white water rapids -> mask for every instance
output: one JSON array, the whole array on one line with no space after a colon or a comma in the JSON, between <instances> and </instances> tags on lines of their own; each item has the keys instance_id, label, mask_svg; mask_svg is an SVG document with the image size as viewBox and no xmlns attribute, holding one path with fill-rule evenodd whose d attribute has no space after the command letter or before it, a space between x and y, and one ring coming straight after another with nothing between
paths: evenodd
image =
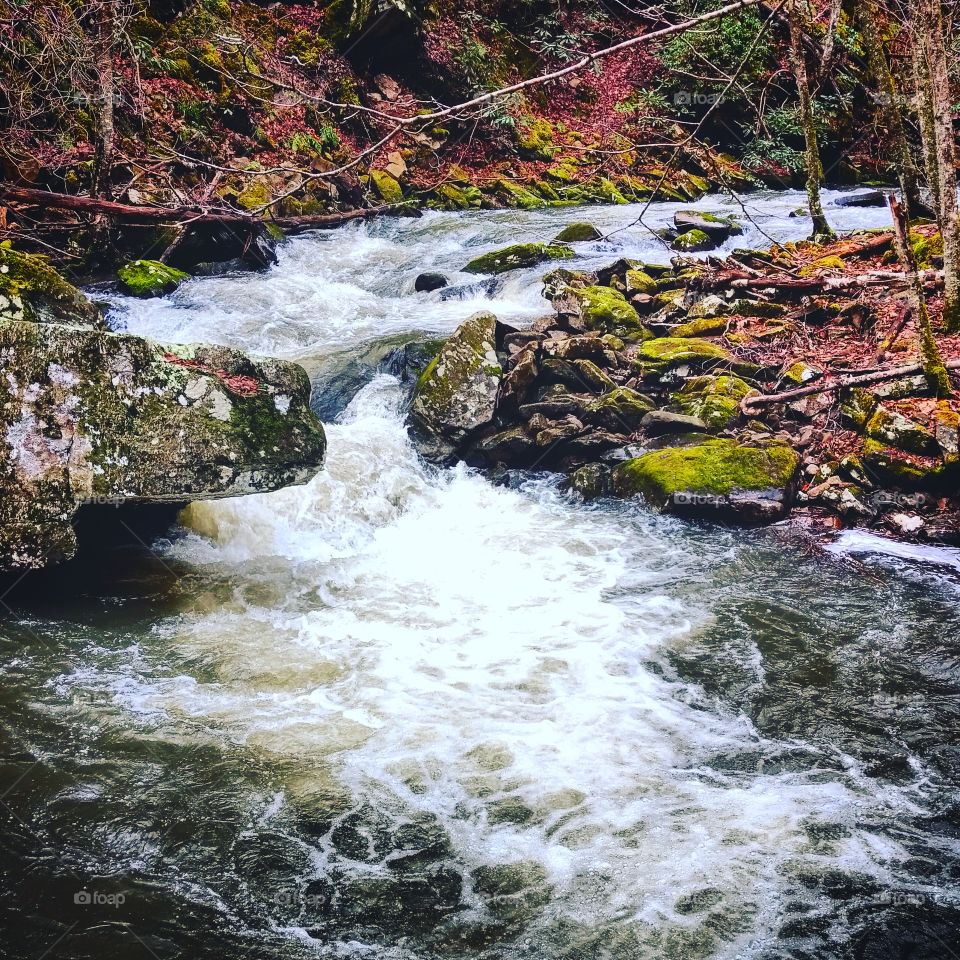
<instances>
[{"instance_id":1,"label":"white water rapids","mask_svg":"<svg viewBox=\"0 0 960 960\"><path fill-rule=\"evenodd\" d=\"M489 918L492 907L474 879L482 869L516 863L523 872L520 940L492 948L491 956L741 957L763 955L795 900L817 901L797 884L797 875L824 865L886 885L908 854L893 835L860 826L858 820L914 809L920 787L869 780L843 745L810 744L789 728L772 737L732 702L670 666L696 654L700 638L716 626L715 604L729 585L767 583L771 571L749 566L765 535L704 530L652 515L639 504L583 506L540 476L519 489L496 487L469 469L436 470L421 463L406 435L403 386L380 372L363 385L329 429L328 465L310 484L267 495L193 505L184 516L190 531L165 547L165 557L192 570L201 587L180 613L163 617L123 666L64 675L60 683L104 688L131 725L146 724L161 738L188 738L199 729L258 762L277 763L277 789L260 823L280 822L324 797L339 797L339 811L369 810L372 824L427 816L443 828L464 881L462 923ZM548 311L537 281L545 269L512 273L496 285L456 272L471 256L507 243L549 239L568 221L587 218L606 231L631 223L638 206L522 213L428 214L419 220L382 221L293 239L282 245L279 265L266 273L193 280L166 300L114 300L113 324L158 339L219 342L298 360L316 374L330 353L361 350L373 340L420 331L447 333L474 310L488 307L505 320L523 324ZM810 222L786 216L803 198L796 192L750 198L746 205L757 221L726 247L801 238ZM622 255L665 262L671 252L635 225L602 243L579 245L580 265L603 265ZM747 696L768 678L763 643L745 627L713 654L728 658ZM384 858L345 855L325 841L312 846L302 885L332 868L353 879L390 874ZM414 936L371 940L352 933L309 942L336 955L424 956ZM439 269L465 288L460 297L412 292L416 274ZM756 614L771 636L791 635L789 591ZM880 226L888 220L885 209L832 209L827 209L837 227ZM307 943L307 923L294 917L275 924L293 943ZM696 208L737 214L737 204L712 196ZM647 223L662 227L678 205L656 204ZM139 658L161 660L172 669L138 669ZM785 750L807 759L771 765ZM752 758L726 767L716 757Z\"/></svg>"}]
</instances>

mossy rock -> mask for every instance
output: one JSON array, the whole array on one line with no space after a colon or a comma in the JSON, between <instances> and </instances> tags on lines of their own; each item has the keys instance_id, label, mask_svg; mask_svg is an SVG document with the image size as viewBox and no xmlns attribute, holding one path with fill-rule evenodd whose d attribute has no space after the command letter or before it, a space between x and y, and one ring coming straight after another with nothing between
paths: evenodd
<instances>
[{"instance_id":1,"label":"mossy rock","mask_svg":"<svg viewBox=\"0 0 960 960\"><path fill-rule=\"evenodd\" d=\"M236 202L238 206L249 212L256 211L270 203L272 197L267 182L261 177L255 177L237 194Z\"/></svg>"},{"instance_id":2,"label":"mossy rock","mask_svg":"<svg viewBox=\"0 0 960 960\"><path fill-rule=\"evenodd\" d=\"M733 356L722 347L709 341L691 337L663 337L648 340L640 346L637 359L667 366L675 366L688 363L699 364L721 361L733 362Z\"/></svg>"},{"instance_id":3,"label":"mossy rock","mask_svg":"<svg viewBox=\"0 0 960 960\"><path fill-rule=\"evenodd\" d=\"M766 319L774 319L783 316L788 311L785 306L770 302L749 300L741 298L729 303L729 313L736 316L751 317Z\"/></svg>"},{"instance_id":4,"label":"mossy rock","mask_svg":"<svg viewBox=\"0 0 960 960\"><path fill-rule=\"evenodd\" d=\"M559 232L552 243L588 242L602 239L603 235L594 225L588 222L576 222L568 225Z\"/></svg>"},{"instance_id":5,"label":"mossy rock","mask_svg":"<svg viewBox=\"0 0 960 960\"><path fill-rule=\"evenodd\" d=\"M939 447L933 434L925 427L896 412L881 405L875 411L866 425L866 436L887 446L910 453L925 456L936 456L939 452Z\"/></svg>"},{"instance_id":6,"label":"mossy rock","mask_svg":"<svg viewBox=\"0 0 960 960\"><path fill-rule=\"evenodd\" d=\"M190 274L158 261L144 260L135 260L118 269L117 275L121 289L126 293L136 297L145 298L160 296L174 291L185 281L190 279Z\"/></svg>"},{"instance_id":7,"label":"mossy rock","mask_svg":"<svg viewBox=\"0 0 960 960\"><path fill-rule=\"evenodd\" d=\"M640 494L651 504L672 513L743 523L769 522L783 516L789 508L800 459L790 447L780 444L752 448L727 439L707 439L700 443L651 451L615 467L613 471L613 489L618 496L629 497Z\"/></svg>"},{"instance_id":8,"label":"mossy rock","mask_svg":"<svg viewBox=\"0 0 960 960\"><path fill-rule=\"evenodd\" d=\"M411 418L424 442L423 452L435 459L445 459L455 454L472 434L492 421L503 372L496 353L496 316L487 312L480 312L467 319L446 342L418 379L411 407Z\"/></svg>"},{"instance_id":9,"label":"mossy rock","mask_svg":"<svg viewBox=\"0 0 960 960\"><path fill-rule=\"evenodd\" d=\"M782 374L782 379L799 386L805 385L815 380L823 375L823 370L819 368L802 361L797 361L786 368Z\"/></svg>"},{"instance_id":10,"label":"mossy rock","mask_svg":"<svg viewBox=\"0 0 960 960\"><path fill-rule=\"evenodd\" d=\"M699 418L712 430L721 430L731 428L741 417L740 403L754 388L738 377L729 374L719 376L703 376L692 378L671 399L672 404L685 413Z\"/></svg>"},{"instance_id":11,"label":"mossy rock","mask_svg":"<svg viewBox=\"0 0 960 960\"><path fill-rule=\"evenodd\" d=\"M480 207L484 196L477 187L470 185L464 186L452 183L445 183L437 187L434 192L434 198L427 204L433 207L448 210L463 210Z\"/></svg>"},{"instance_id":12,"label":"mossy rock","mask_svg":"<svg viewBox=\"0 0 960 960\"><path fill-rule=\"evenodd\" d=\"M846 268L844 262L839 256L825 256L819 258L804 266L798 272L798 276L806 278L807 277L815 276L824 271L832 270L837 271L842 271Z\"/></svg>"},{"instance_id":13,"label":"mossy rock","mask_svg":"<svg viewBox=\"0 0 960 960\"><path fill-rule=\"evenodd\" d=\"M653 279L647 271L636 269L627 269L625 276L625 288L628 295L639 294L650 295L654 295L658 288L657 281Z\"/></svg>"},{"instance_id":14,"label":"mossy rock","mask_svg":"<svg viewBox=\"0 0 960 960\"><path fill-rule=\"evenodd\" d=\"M680 252L696 252L714 249L716 245L709 235L701 230L695 229L686 232L676 237L671 243L672 248Z\"/></svg>"},{"instance_id":15,"label":"mossy rock","mask_svg":"<svg viewBox=\"0 0 960 960\"><path fill-rule=\"evenodd\" d=\"M636 391L626 387L617 387L595 401L588 407L586 415L590 422L613 432L630 434L638 430L643 417L656 407L652 399Z\"/></svg>"},{"instance_id":16,"label":"mossy rock","mask_svg":"<svg viewBox=\"0 0 960 960\"><path fill-rule=\"evenodd\" d=\"M495 190L498 196L509 206L521 209L535 209L544 207L546 203L544 199L522 185L506 179L499 179L495 185Z\"/></svg>"},{"instance_id":17,"label":"mossy rock","mask_svg":"<svg viewBox=\"0 0 960 960\"><path fill-rule=\"evenodd\" d=\"M372 170L370 174L370 181L380 199L386 204L394 205L402 203L404 198L402 187L395 177L383 170Z\"/></svg>"},{"instance_id":18,"label":"mossy rock","mask_svg":"<svg viewBox=\"0 0 960 960\"><path fill-rule=\"evenodd\" d=\"M519 124L516 130L516 141L519 153L522 158L532 160L551 160L557 151L554 142L555 133L553 125L549 121L542 118L531 118Z\"/></svg>"},{"instance_id":19,"label":"mossy rock","mask_svg":"<svg viewBox=\"0 0 960 960\"><path fill-rule=\"evenodd\" d=\"M864 442L862 461L864 467L873 479L883 484L908 490L930 489L939 486L944 475L944 464L938 461L925 465L918 464L907 459L902 451L887 446L881 442L868 437Z\"/></svg>"},{"instance_id":20,"label":"mossy rock","mask_svg":"<svg viewBox=\"0 0 960 960\"><path fill-rule=\"evenodd\" d=\"M546 170L544 175L558 184L567 185L575 183L578 178L578 167L568 160L562 163L558 163Z\"/></svg>"},{"instance_id":21,"label":"mossy rock","mask_svg":"<svg viewBox=\"0 0 960 960\"><path fill-rule=\"evenodd\" d=\"M609 287L595 286L575 287L568 288L570 295L578 305L581 317L588 329L614 334L623 338L649 337L650 335L635 309L620 292Z\"/></svg>"},{"instance_id":22,"label":"mossy rock","mask_svg":"<svg viewBox=\"0 0 960 960\"><path fill-rule=\"evenodd\" d=\"M871 392L862 388L852 388L840 403L840 412L847 422L858 429L864 429L877 407L878 401L875 395Z\"/></svg>"},{"instance_id":23,"label":"mossy rock","mask_svg":"<svg viewBox=\"0 0 960 960\"><path fill-rule=\"evenodd\" d=\"M469 261L463 268L464 272L479 274L500 274L511 270L529 268L548 261L571 259L576 255L570 247L554 244L532 243L514 245L484 254Z\"/></svg>"},{"instance_id":24,"label":"mossy rock","mask_svg":"<svg viewBox=\"0 0 960 960\"><path fill-rule=\"evenodd\" d=\"M724 333L729 321L724 317L718 316L716 317L703 317L680 324L671 331L671 337L695 338Z\"/></svg>"},{"instance_id":25,"label":"mossy rock","mask_svg":"<svg viewBox=\"0 0 960 960\"><path fill-rule=\"evenodd\" d=\"M19 252L4 244L0 244L0 320L42 323L60 323L78 326L106 327L101 313L80 290L65 280L43 257Z\"/></svg>"}]
</instances>

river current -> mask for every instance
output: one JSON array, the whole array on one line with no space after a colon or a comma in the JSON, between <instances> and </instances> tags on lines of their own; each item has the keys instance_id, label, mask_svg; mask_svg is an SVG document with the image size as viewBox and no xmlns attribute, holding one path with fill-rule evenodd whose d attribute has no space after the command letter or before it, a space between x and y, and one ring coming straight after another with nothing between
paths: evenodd
<instances>
[{"instance_id":1,"label":"river current","mask_svg":"<svg viewBox=\"0 0 960 960\"><path fill-rule=\"evenodd\" d=\"M118 556L75 586L36 598L5 600L0 635L0 816L3 820L0 955L18 958L572 958L940 958L960 955L960 554L850 533L825 549L788 527L736 532L659 517L637 503L576 503L549 476L531 475L505 488L462 466L440 470L419 460L403 425L409 389L384 361L404 342L449 332L477 308L522 325L547 312L536 269L489 281L457 272L468 257L506 243L548 239L578 217L614 233L606 241L578 246L579 266L602 265L624 255L665 262L671 253L635 221L639 206L537 212L430 213L418 220L384 220L288 239L271 271L193 280L163 301L111 300L112 325L162 340L219 342L300 361L310 372L330 442L326 468L310 484L272 494L190 506L168 538ZM788 217L801 193L751 195L747 233L727 247L803 237L808 221ZM886 223L885 209L838 209L827 192L830 219L842 229ZM448 290L414 294L415 276L436 269L452 277ZM679 205L653 204L645 222L662 227ZM697 208L742 213L730 200L708 197Z\"/></svg>"}]
</instances>

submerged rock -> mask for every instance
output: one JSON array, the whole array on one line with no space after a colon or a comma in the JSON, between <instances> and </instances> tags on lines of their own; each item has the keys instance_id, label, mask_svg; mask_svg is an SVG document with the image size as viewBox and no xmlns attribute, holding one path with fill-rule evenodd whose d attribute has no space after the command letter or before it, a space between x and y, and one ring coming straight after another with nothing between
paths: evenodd
<instances>
[{"instance_id":1,"label":"submerged rock","mask_svg":"<svg viewBox=\"0 0 960 960\"><path fill-rule=\"evenodd\" d=\"M455 454L476 431L492 422L503 373L496 351L496 316L487 312L480 312L467 319L446 342L418 380L411 408L411 418L415 428L425 441L424 452L435 459L446 459Z\"/></svg>"},{"instance_id":2,"label":"submerged rock","mask_svg":"<svg viewBox=\"0 0 960 960\"><path fill-rule=\"evenodd\" d=\"M435 272L426 272L416 276L414 287L416 292L429 292L434 290L441 289L448 286L449 282L448 278L443 274Z\"/></svg>"},{"instance_id":3,"label":"submerged rock","mask_svg":"<svg viewBox=\"0 0 960 960\"><path fill-rule=\"evenodd\" d=\"M489 274L497 274L516 269L528 268L552 260L572 259L575 255L571 248L558 244L526 243L514 245L484 254L469 261L463 269L466 273Z\"/></svg>"},{"instance_id":4,"label":"submerged rock","mask_svg":"<svg viewBox=\"0 0 960 960\"><path fill-rule=\"evenodd\" d=\"M618 496L627 497L642 494L651 504L671 513L743 524L766 523L784 516L791 505L799 463L797 455L791 448L781 444L764 447L748 447L726 439L709 439L700 443L651 451L616 466L613 471L613 490Z\"/></svg>"},{"instance_id":5,"label":"submerged rock","mask_svg":"<svg viewBox=\"0 0 960 960\"><path fill-rule=\"evenodd\" d=\"M0 569L41 568L66 560L77 551L74 515L85 503L112 506L164 504L261 492L308 481L322 465L326 445L323 427L309 408L310 386L306 372L296 364L265 358L254 359L226 347L162 344L131 335L110 332L93 323L46 323L0 321L0 347L7 376L0 388L0 420L4 443L0 465ZM37 308L44 316L82 294L72 288L69 297L60 288L54 297Z\"/></svg>"}]
</instances>

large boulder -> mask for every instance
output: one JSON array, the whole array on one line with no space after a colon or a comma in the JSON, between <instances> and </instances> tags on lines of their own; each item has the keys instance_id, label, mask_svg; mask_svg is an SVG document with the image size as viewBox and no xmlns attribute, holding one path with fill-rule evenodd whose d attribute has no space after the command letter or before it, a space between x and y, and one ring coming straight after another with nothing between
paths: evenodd
<instances>
[{"instance_id":1,"label":"large boulder","mask_svg":"<svg viewBox=\"0 0 960 960\"><path fill-rule=\"evenodd\" d=\"M799 461L796 453L786 445L776 444L764 447L750 447L725 439L709 439L702 442L650 451L614 467L612 481L615 494L624 498L640 494L652 505L672 514L743 524L767 523L782 518L789 509L794 493Z\"/></svg>"},{"instance_id":2,"label":"large boulder","mask_svg":"<svg viewBox=\"0 0 960 960\"><path fill-rule=\"evenodd\" d=\"M323 428L309 407L310 385L305 371L294 363L251 357L226 347L162 344L132 335L108 332L90 313L88 303L70 323L38 323L27 320L0 320L0 350L6 375L0 388L0 570L46 567L70 558L78 547L73 521L81 506L95 504L120 508L130 505L169 504L267 491L309 480L322 465L326 445ZM51 300L36 288L22 290L21 301L41 316L49 316L68 302L67 291L59 289ZM69 298L83 297L72 287Z\"/></svg>"},{"instance_id":3,"label":"large boulder","mask_svg":"<svg viewBox=\"0 0 960 960\"><path fill-rule=\"evenodd\" d=\"M446 342L418 380L411 407L411 421L422 442L421 450L432 459L446 460L459 453L472 435L492 422L503 373L496 351L496 316L487 312L480 312L467 319Z\"/></svg>"},{"instance_id":4,"label":"large boulder","mask_svg":"<svg viewBox=\"0 0 960 960\"><path fill-rule=\"evenodd\" d=\"M106 325L100 311L75 287L66 281L41 257L21 253L0 244L0 321L28 321L38 323L61 323L105 329Z\"/></svg>"}]
</instances>

